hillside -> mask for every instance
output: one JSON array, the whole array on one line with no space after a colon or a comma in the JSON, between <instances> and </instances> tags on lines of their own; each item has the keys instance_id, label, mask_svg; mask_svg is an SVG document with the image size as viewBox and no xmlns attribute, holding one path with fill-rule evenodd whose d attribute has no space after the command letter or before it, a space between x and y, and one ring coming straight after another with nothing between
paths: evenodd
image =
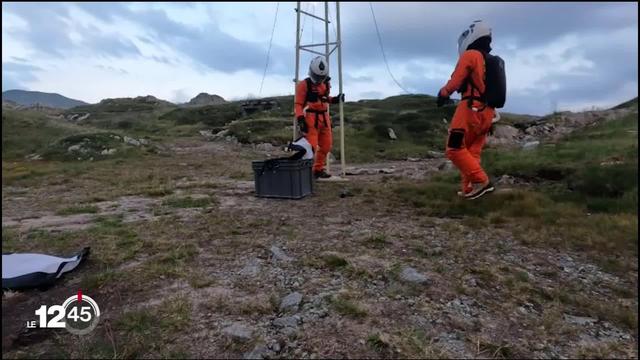
<instances>
[{"instance_id":1,"label":"hillside","mask_svg":"<svg viewBox=\"0 0 640 360\"><path fill-rule=\"evenodd\" d=\"M129 136L148 137L161 141L185 137L204 137L208 139L224 139L247 144L281 146L289 142L292 132L293 96L285 96L246 101L234 101L213 105L182 107L151 96L140 96L135 98L106 99L97 104L88 104L65 110L57 119L63 122L93 129L122 132ZM404 160L408 158L429 158L436 152L441 152L448 125L456 106L435 107L435 98L427 95L402 95L379 100L365 100L344 103L345 115L347 156L350 163L359 163L380 160ZM558 113L543 117L503 113L494 134L488 141L490 146L531 146L544 139L559 139L577 129L605 119L616 118L633 109L632 100L611 110L579 113ZM339 117L334 106L331 110L334 128L338 137ZM339 152L337 146L332 154L339 159ZM390 137L390 130L395 136L395 140ZM10 104L5 101L6 107L11 108Z\"/></svg>"},{"instance_id":2,"label":"hillside","mask_svg":"<svg viewBox=\"0 0 640 360\"><path fill-rule=\"evenodd\" d=\"M73 106L87 105L87 103L82 101L69 98L56 93L48 93L35 91L15 90L10 90L2 92L2 97L3 101L7 100L25 106L39 105L48 107L64 109L75 107Z\"/></svg>"},{"instance_id":3,"label":"hillside","mask_svg":"<svg viewBox=\"0 0 640 360\"><path fill-rule=\"evenodd\" d=\"M637 109L638 107L638 97L635 98L620 104L612 108L615 109L633 108Z\"/></svg>"},{"instance_id":4,"label":"hillside","mask_svg":"<svg viewBox=\"0 0 640 360\"><path fill-rule=\"evenodd\" d=\"M90 260L45 291L3 293L3 353L8 359L43 353L62 358L535 358L637 358L638 253L637 178L638 173L637 108L556 114L540 118L516 117L501 126L517 131L516 142L487 148L482 159L498 190L474 202L458 198L459 175L435 149L442 151L443 121L453 108L435 109L431 97L409 96L346 104L350 136L346 153L375 159L356 165L348 157L349 182L316 182L313 196L297 201L255 198L251 160L287 155L276 147L244 142L284 141L291 120L289 98L260 100L269 110L246 113L245 101L183 110L149 99L111 101L82 108L91 115L83 120L48 116L32 111L3 110L3 252L39 252L67 256L90 245ZM43 332L23 327L39 306L58 302L78 287L98 303L106 319L78 346L78 337L66 332ZM148 127L108 130L124 118ZM399 140L386 139L382 128L393 126ZM226 135L207 137L198 132L216 128ZM117 149L91 161L84 154ZM322 226L310 226L309 214L322 221ZM45 158L22 157L35 150ZM538 145L522 147L520 137ZM405 154L421 155L408 161ZM92 115L102 119L91 124Z\"/></svg>"}]
</instances>

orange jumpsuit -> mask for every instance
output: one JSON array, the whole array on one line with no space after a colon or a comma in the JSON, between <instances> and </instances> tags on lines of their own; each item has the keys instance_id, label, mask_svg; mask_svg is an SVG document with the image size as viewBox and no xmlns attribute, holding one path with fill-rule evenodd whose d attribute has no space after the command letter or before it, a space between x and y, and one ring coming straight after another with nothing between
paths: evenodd
<instances>
[{"instance_id":1,"label":"orange jumpsuit","mask_svg":"<svg viewBox=\"0 0 640 360\"><path fill-rule=\"evenodd\" d=\"M326 158L332 147L332 134L331 121L328 110L328 102L331 102L333 98L329 96L330 86L327 81L317 84L315 84L305 79L297 83L295 97L295 114L296 118L304 114L308 131L305 137L314 149L315 157L313 168L314 173L321 171L325 168L326 162ZM309 83L310 89L307 88Z\"/></svg>"},{"instance_id":2,"label":"orange jumpsuit","mask_svg":"<svg viewBox=\"0 0 640 360\"><path fill-rule=\"evenodd\" d=\"M461 172L462 182L462 191L466 193L471 192L471 183L485 183L489 178L480 164L481 151L485 143L487 134L491 127L491 123L495 113L495 109L485 105L483 102L473 99L471 109L467 97L479 97L485 90L485 67L484 58L481 52L477 50L467 50L462 54L450 79L440 91L441 96L447 97L459 89L469 77L474 86L468 85L462 96L463 100L459 102L450 125L446 148L446 155Z\"/></svg>"}]
</instances>

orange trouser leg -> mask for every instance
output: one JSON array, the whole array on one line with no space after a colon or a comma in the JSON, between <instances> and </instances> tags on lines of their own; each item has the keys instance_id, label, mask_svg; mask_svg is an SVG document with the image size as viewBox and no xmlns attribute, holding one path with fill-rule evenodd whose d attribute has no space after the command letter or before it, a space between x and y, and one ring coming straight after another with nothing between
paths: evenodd
<instances>
[{"instance_id":1,"label":"orange trouser leg","mask_svg":"<svg viewBox=\"0 0 640 360\"><path fill-rule=\"evenodd\" d=\"M490 126L493 110L488 108L481 112L475 112L468 108L466 102L461 102L457 108L450 126L446 149L446 155L461 172L462 180L462 191L468 191L472 183L481 183L487 181L488 177L480 165L480 154L486 139L486 132Z\"/></svg>"},{"instance_id":2,"label":"orange trouser leg","mask_svg":"<svg viewBox=\"0 0 640 360\"><path fill-rule=\"evenodd\" d=\"M471 156L477 160L480 165L481 163L481 153L486 141L486 135L482 135L471 139L475 141L469 143L465 141L465 145ZM462 191L466 193L467 192L471 191L471 180L466 176L462 174Z\"/></svg>"},{"instance_id":3,"label":"orange trouser leg","mask_svg":"<svg viewBox=\"0 0 640 360\"><path fill-rule=\"evenodd\" d=\"M330 118L326 114L326 122L322 114L317 114L317 122L315 113L306 113L306 120L308 131L306 138L314 150L314 160L313 171L316 172L323 170L326 164L326 158L332 147L332 134Z\"/></svg>"},{"instance_id":4,"label":"orange trouser leg","mask_svg":"<svg viewBox=\"0 0 640 360\"><path fill-rule=\"evenodd\" d=\"M326 163L326 159L328 154L331 150L332 146L332 132L330 120L328 114L326 116L326 121L323 121L322 116L323 115L319 115L320 121L319 120L318 139L318 148L314 162L313 171L316 172L324 170Z\"/></svg>"},{"instance_id":5,"label":"orange trouser leg","mask_svg":"<svg viewBox=\"0 0 640 360\"><path fill-rule=\"evenodd\" d=\"M305 137L310 144L314 152L314 156L317 156L318 141L319 135L318 129L315 126L315 114L311 114L307 113L305 118L307 126L308 131Z\"/></svg>"}]
</instances>

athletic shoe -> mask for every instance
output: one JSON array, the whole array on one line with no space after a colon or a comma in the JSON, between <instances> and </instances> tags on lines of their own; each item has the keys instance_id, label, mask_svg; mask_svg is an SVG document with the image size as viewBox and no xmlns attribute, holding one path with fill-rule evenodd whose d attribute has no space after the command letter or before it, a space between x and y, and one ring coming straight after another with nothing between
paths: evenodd
<instances>
[{"instance_id":1,"label":"athletic shoe","mask_svg":"<svg viewBox=\"0 0 640 360\"><path fill-rule=\"evenodd\" d=\"M326 170L322 170L320 171L314 172L314 178L317 179L326 179L331 177L332 176L325 171Z\"/></svg>"},{"instance_id":2,"label":"athletic shoe","mask_svg":"<svg viewBox=\"0 0 640 360\"><path fill-rule=\"evenodd\" d=\"M480 183L476 183L472 184L473 190L464 196L468 199L473 200L479 198L485 194L491 192L495 190L495 188L491 181L486 181L488 182L484 184Z\"/></svg>"}]
</instances>

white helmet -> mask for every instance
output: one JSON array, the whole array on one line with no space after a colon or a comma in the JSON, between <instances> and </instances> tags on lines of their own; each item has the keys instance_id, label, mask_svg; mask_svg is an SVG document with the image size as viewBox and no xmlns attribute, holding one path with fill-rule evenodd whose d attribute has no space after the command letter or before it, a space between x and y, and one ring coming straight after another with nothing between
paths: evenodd
<instances>
[{"instance_id":1,"label":"white helmet","mask_svg":"<svg viewBox=\"0 0 640 360\"><path fill-rule=\"evenodd\" d=\"M328 73L328 65L325 60L323 56L316 56L311 62L309 67L309 71L308 75L314 83L318 83L323 81L327 77Z\"/></svg>"},{"instance_id":2,"label":"white helmet","mask_svg":"<svg viewBox=\"0 0 640 360\"><path fill-rule=\"evenodd\" d=\"M463 52L467 50L468 46L474 42L478 39L485 36L491 36L491 28L485 23L481 20L476 20L461 34L458 40L458 47L459 55L462 55Z\"/></svg>"}]
</instances>

